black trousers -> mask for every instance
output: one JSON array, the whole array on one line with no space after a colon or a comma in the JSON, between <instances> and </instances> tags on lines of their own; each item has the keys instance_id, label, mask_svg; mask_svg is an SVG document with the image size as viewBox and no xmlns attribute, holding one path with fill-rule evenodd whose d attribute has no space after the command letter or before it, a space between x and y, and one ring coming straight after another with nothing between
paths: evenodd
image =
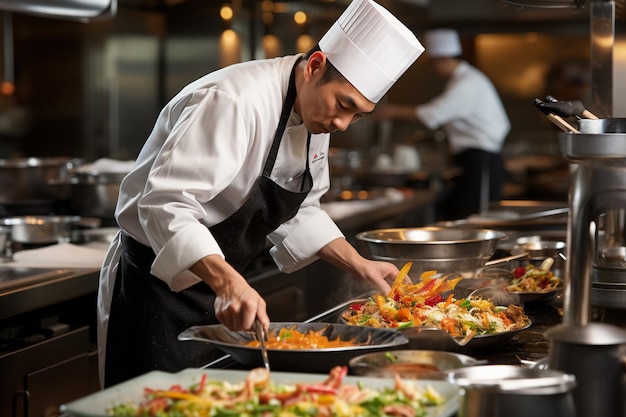
<instances>
[{"instance_id":1,"label":"black trousers","mask_svg":"<svg viewBox=\"0 0 626 417\"><path fill-rule=\"evenodd\" d=\"M454 156L454 164L460 167L463 171L461 175L455 179L453 188L445 201L444 211L449 219L461 219L480 212L488 208L489 202L501 201L502 195L502 189L505 173L502 158L500 154L477 149L469 149Z\"/></svg>"}]
</instances>

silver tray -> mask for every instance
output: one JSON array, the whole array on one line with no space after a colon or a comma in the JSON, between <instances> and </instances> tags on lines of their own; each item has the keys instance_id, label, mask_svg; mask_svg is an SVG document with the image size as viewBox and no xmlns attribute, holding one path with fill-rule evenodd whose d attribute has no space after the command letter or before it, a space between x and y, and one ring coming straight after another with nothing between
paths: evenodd
<instances>
[{"instance_id":1,"label":"silver tray","mask_svg":"<svg viewBox=\"0 0 626 417\"><path fill-rule=\"evenodd\" d=\"M61 406L61 411L75 417L108 417L107 410L114 405L126 402L139 403L143 398L145 388L166 389L175 384L183 386L188 386L198 382L204 373L209 380L217 380L235 383L244 381L250 371L236 370L204 369L187 369L177 373L168 373L160 371L153 371ZM425 407L426 412L425 417L449 417L454 415L458 409L460 397L459 388L451 382L436 380L409 381L417 386L425 388L429 385L445 398L444 405ZM272 382L280 384L312 383L324 381L325 376L318 374L295 373L289 372L272 372L270 377ZM392 378L381 378L348 376L344 378L344 383L356 384L375 389L394 386L395 382Z\"/></svg>"},{"instance_id":2,"label":"silver tray","mask_svg":"<svg viewBox=\"0 0 626 417\"><path fill-rule=\"evenodd\" d=\"M379 329L351 326L343 324L330 323L272 322L269 327L269 332L277 332L282 328L291 328L303 333L322 330L321 334L332 340L339 338L343 340L350 340L364 345L303 350L267 349L271 370L280 370L300 372L327 372L333 367L339 365L347 365L351 358L366 353L382 350L389 350L406 345L409 341L404 335L391 329ZM263 366L260 348L247 346L245 344L255 339L254 333L242 331L235 332L222 325L191 326L178 336L178 340L195 340L213 344L243 366L252 367Z\"/></svg>"}]
</instances>

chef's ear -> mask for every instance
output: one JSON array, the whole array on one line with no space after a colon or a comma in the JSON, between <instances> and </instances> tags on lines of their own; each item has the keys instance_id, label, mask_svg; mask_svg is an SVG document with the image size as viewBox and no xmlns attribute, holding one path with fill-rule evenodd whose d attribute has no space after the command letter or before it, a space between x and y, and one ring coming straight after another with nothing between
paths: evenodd
<instances>
[{"instance_id":1,"label":"chef's ear","mask_svg":"<svg viewBox=\"0 0 626 417\"><path fill-rule=\"evenodd\" d=\"M327 60L326 55L321 51L314 51L310 56L307 61L304 73L305 79L308 81L316 75L320 77L324 72Z\"/></svg>"}]
</instances>

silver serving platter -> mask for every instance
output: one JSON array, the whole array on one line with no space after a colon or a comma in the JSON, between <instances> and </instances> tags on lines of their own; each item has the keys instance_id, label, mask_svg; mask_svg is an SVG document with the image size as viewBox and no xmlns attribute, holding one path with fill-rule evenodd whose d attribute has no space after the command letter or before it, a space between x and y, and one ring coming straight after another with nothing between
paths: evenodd
<instances>
[{"instance_id":1,"label":"silver serving platter","mask_svg":"<svg viewBox=\"0 0 626 417\"><path fill-rule=\"evenodd\" d=\"M272 370L281 370L299 372L328 372L333 366L346 365L352 357L374 351L394 349L406 345L409 341L406 336L391 329L378 329L352 326L336 323L272 322L269 327L269 334L276 334L283 328L293 329L303 333L323 331L321 334L332 340L339 338L346 341L354 341L356 346L300 350L273 349L268 348L269 362ZM244 366L251 367L263 366L260 348L247 346L245 344L256 339L254 333L242 331L235 332L222 325L191 326L178 336L178 340L192 340L210 343L215 345L233 359Z\"/></svg>"},{"instance_id":2,"label":"silver serving platter","mask_svg":"<svg viewBox=\"0 0 626 417\"><path fill-rule=\"evenodd\" d=\"M122 403L138 404L144 397L145 388L160 389L167 389L173 385L178 384L184 387L189 386L199 381L204 373L208 380L226 381L232 383L242 383L250 371L243 370L201 369L188 369L175 373L169 373L161 371L153 371L82 398L76 400L61 406L61 412L78 417L109 417L108 411L112 406ZM455 415L458 409L460 400L460 391L457 386L447 381L437 380L421 380L417 381L406 381L424 390L430 386L445 399L444 404L437 406L426 406L424 417L451 417ZM272 371L270 377L271 382L278 384L318 383L323 381L327 376L317 374L290 372L276 372ZM379 378L356 376L348 376L342 381L347 384L352 384L374 389L391 388L395 387L395 381L391 378Z\"/></svg>"}]
</instances>

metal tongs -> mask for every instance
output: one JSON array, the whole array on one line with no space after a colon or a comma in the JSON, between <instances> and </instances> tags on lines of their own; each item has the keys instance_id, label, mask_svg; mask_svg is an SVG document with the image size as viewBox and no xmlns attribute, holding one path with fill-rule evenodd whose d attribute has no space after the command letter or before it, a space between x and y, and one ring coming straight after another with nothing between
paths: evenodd
<instances>
[{"instance_id":1,"label":"metal tongs","mask_svg":"<svg viewBox=\"0 0 626 417\"><path fill-rule=\"evenodd\" d=\"M577 119L598 119L598 117L584 107L583 103L580 101L560 101L549 95L543 100L539 99L534 99L533 104L541 111L558 127L565 132L577 134L581 132L564 119L566 118L574 117Z\"/></svg>"},{"instance_id":2,"label":"metal tongs","mask_svg":"<svg viewBox=\"0 0 626 417\"><path fill-rule=\"evenodd\" d=\"M263 327L259 320L255 320L255 326L256 336L259 341L263 362L265 367L269 372L270 368L268 354L266 344L266 335Z\"/></svg>"}]
</instances>

